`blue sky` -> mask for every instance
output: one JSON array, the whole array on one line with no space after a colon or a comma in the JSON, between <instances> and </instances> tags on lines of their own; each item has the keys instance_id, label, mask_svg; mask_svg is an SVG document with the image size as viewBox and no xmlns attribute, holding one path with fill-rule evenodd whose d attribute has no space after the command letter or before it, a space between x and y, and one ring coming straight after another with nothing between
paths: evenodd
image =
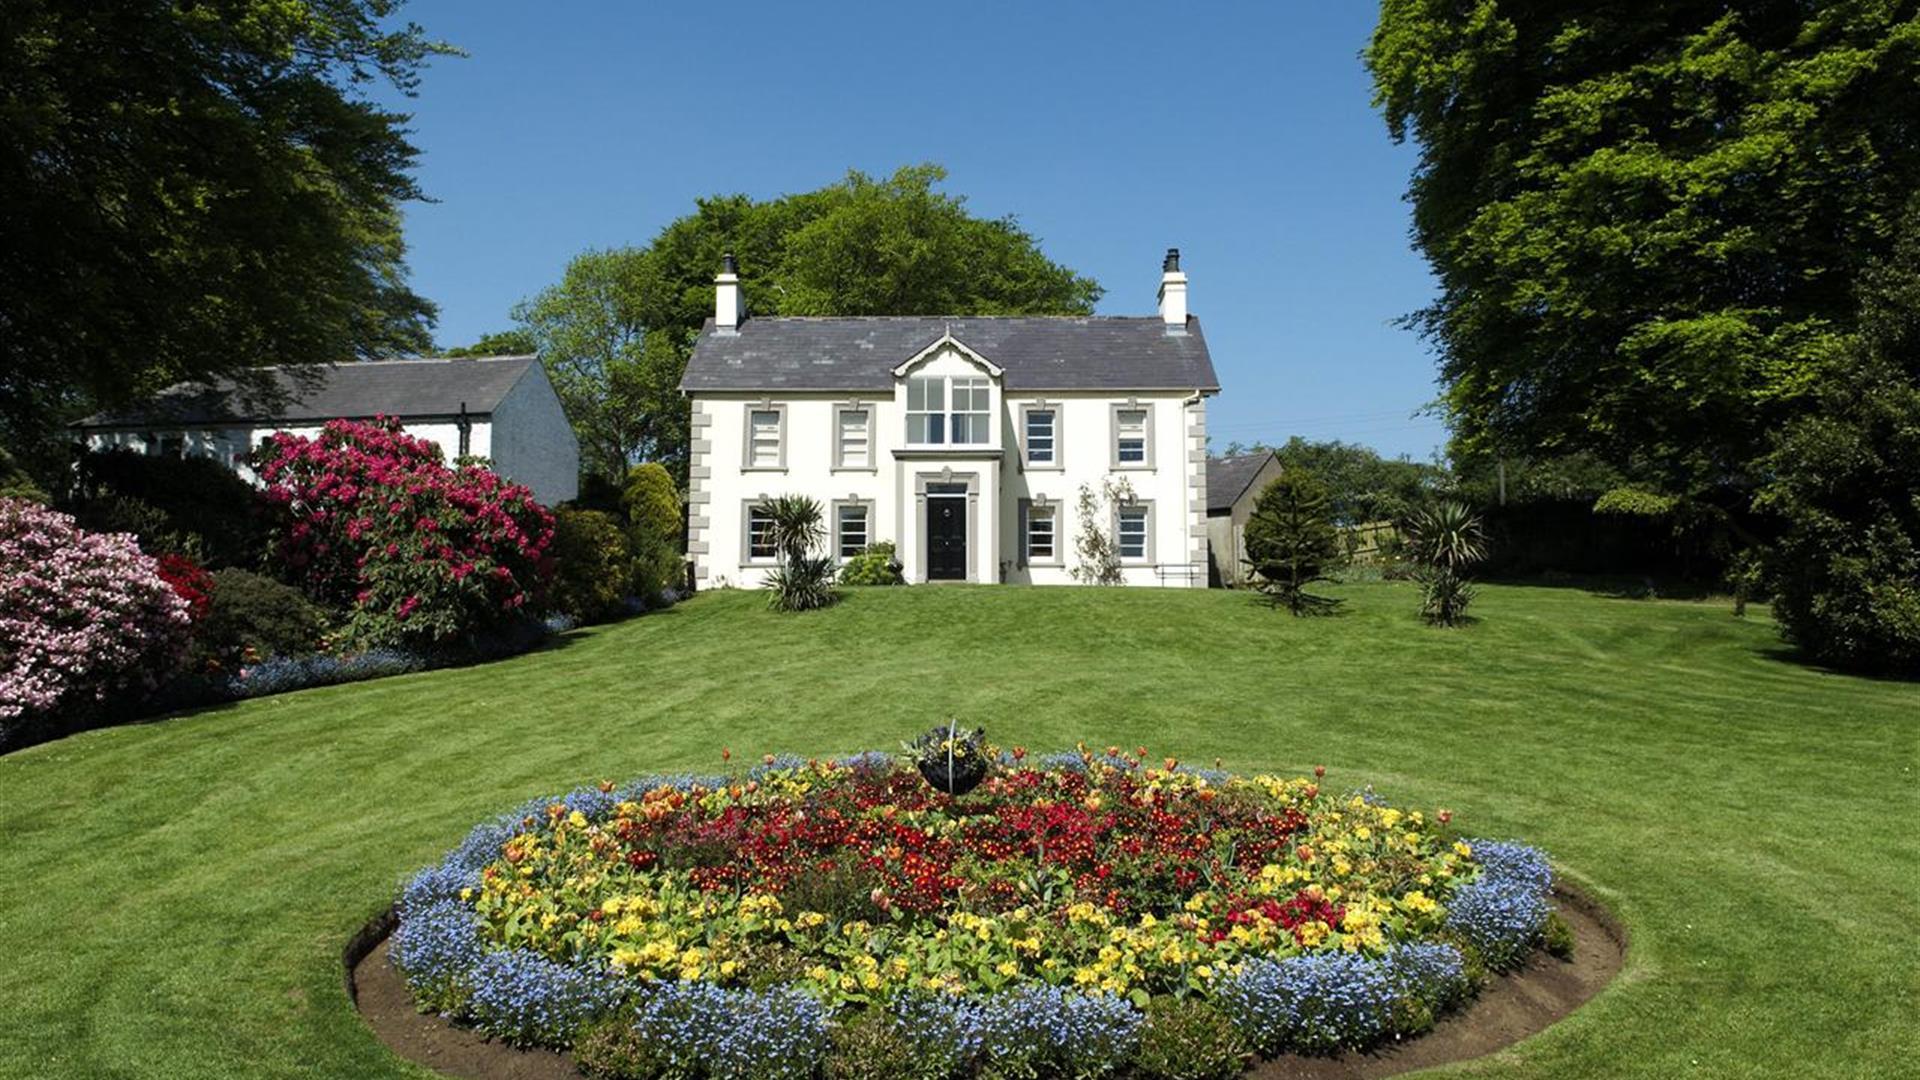
<instances>
[{"instance_id":1,"label":"blue sky","mask_svg":"<svg viewBox=\"0 0 1920 1080\"><path fill-rule=\"evenodd\" d=\"M876 175L913 162L941 162L975 214L1015 214L1052 258L1094 276L1107 288L1102 314L1152 313L1162 251L1179 246L1224 389L1209 414L1217 450L1233 439L1344 438L1425 460L1446 438L1439 421L1414 414L1435 396L1433 360L1421 342L1391 321L1428 301L1434 284L1407 240L1408 209L1401 197L1415 153L1389 143L1357 56L1375 20L1372 3L1157 4L669 4L415 0L402 13L471 55L435 61L411 103L423 185L436 202L407 210L414 287L441 305L438 341L455 345L508 325L511 305L555 280L569 257L585 248L643 244L703 194L741 191L760 198L817 188L856 168Z\"/></svg>"}]
</instances>

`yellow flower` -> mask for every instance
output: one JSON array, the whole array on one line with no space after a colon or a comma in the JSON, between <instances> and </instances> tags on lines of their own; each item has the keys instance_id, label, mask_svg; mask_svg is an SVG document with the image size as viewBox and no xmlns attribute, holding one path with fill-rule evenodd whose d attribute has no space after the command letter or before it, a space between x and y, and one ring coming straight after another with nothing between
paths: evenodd
<instances>
[{"instance_id":1,"label":"yellow flower","mask_svg":"<svg viewBox=\"0 0 1920 1080\"><path fill-rule=\"evenodd\" d=\"M576 810L571 813L568 818L569 824L576 828L584 828L588 825L588 820L582 812Z\"/></svg>"},{"instance_id":2,"label":"yellow flower","mask_svg":"<svg viewBox=\"0 0 1920 1080\"><path fill-rule=\"evenodd\" d=\"M1011 961L1004 961L997 965L995 970L1003 976L1010 978L1016 976L1019 972L1019 966L1015 963Z\"/></svg>"}]
</instances>

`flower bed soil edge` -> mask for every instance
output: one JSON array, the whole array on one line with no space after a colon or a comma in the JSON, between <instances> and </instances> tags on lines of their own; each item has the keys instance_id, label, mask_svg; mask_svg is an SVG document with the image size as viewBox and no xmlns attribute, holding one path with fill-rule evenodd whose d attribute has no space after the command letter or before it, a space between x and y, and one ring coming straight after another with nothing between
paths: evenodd
<instances>
[{"instance_id":1,"label":"flower bed soil edge","mask_svg":"<svg viewBox=\"0 0 1920 1080\"><path fill-rule=\"evenodd\" d=\"M1365 1052L1325 1057L1284 1056L1257 1064L1247 1075L1252 1080L1370 1080L1484 1056L1544 1030L1598 994L1622 970L1628 941L1625 929L1606 910L1576 889L1556 884L1553 894L1560 913L1574 932L1573 959L1565 962L1539 951L1520 971L1493 978L1467 1007L1446 1017L1424 1036ZM347 993L378 1038L399 1056L445 1075L473 1080L583 1080L568 1055L551 1051L516 1049L434 1015L419 1013L411 992L387 958L387 940L397 921L391 909L370 920L346 945L343 955Z\"/></svg>"}]
</instances>

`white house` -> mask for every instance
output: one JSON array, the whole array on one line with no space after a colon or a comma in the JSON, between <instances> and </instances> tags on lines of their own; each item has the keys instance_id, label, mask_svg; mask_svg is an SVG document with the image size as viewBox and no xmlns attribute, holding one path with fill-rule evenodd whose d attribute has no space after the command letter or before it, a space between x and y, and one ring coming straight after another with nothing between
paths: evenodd
<instances>
[{"instance_id":1,"label":"white house","mask_svg":"<svg viewBox=\"0 0 1920 1080\"><path fill-rule=\"evenodd\" d=\"M1205 587L1207 579L1206 400L1220 389L1199 324L1187 311L1187 278L1170 250L1161 275L1159 315L1143 317L747 317L732 256L716 281L716 314L700 333L681 385L691 404L689 555L701 586L758 585L775 561L764 510L767 500L788 494L812 497L827 510L829 551L844 560L873 542L893 541L908 580L1071 584L1077 534L1090 527L1113 539L1127 585ZM1090 517L1079 513L1082 490L1098 496Z\"/></svg>"},{"instance_id":2,"label":"white house","mask_svg":"<svg viewBox=\"0 0 1920 1080\"><path fill-rule=\"evenodd\" d=\"M580 456L576 436L541 364L532 356L359 362L318 367L305 381L280 368L265 368L279 388L275 403L264 403L227 382L176 384L139 406L124 411L95 414L74 424L74 429L90 449L128 448L145 453L215 457L251 481L246 456L274 432L315 436L327 420L394 416L410 434L433 441L448 460L467 455L488 457L497 472L530 488L540 502L550 505L576 497Z\"/></svg>"}]
</instances>

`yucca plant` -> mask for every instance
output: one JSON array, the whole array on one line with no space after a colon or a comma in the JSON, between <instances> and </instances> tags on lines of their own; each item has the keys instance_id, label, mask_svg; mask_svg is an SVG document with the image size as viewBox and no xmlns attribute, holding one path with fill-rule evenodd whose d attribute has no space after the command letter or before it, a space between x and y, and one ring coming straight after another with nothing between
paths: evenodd
<instances>
[{"instance_id":1,"label":"yucca plant","mask_svg":"<svg viewBox=\"0 0 1920 1080\"><path fill-rule=\"evenodd\" d=\"M1487 558L1487 542L1480 518L1466 504L1448 499L1414 511L1403 528L1406 552L1416 565L1414 579L1422 585L1422 615L1430 624L1451 627L1466 622L1466 612L1476 594L1466 572Z\"/></svg>"},{"instance_id":2,"label":"yucca plant","mask_svg":"<svg viewBox=\"0 0 1920 1080\"><path fill-rule=\"evenodd\" d=\"M839 598L832 586L838 569L830 556L815 556L810 552L824 541L826 535L821 505L811 498L789 495L773 499L766 508L771 524L770 540L778 553L778 565L766 577L770 607L779 611L807 611L829 606Z\"/></svg>"}]
</instances>

